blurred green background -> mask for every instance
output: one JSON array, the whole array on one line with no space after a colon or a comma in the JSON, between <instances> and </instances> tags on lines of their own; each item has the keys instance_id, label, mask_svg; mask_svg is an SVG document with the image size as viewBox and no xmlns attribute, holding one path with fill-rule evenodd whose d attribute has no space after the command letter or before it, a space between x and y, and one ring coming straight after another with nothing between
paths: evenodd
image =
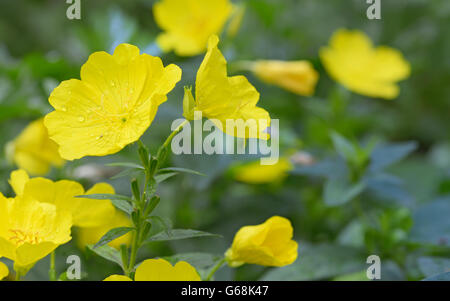
<instances>
[{"instance_id":1,"label":"blurred green background","mask_svg":"<svg viewBox=\"0 0 450 301\"><path fill-rule=\"evenodd\" d=\"M366 257L374 253L382 258L382 280L418 280L450 270L450 96L450 2L446 0L395 0L382 2L382 20L368 20L366 16L367 3L359 0L237 0L233 3L246 3L246 11L238 35L220 46L228 61L261 59L310 60L321 74L314 97L302 97L263 83L250 74L244 73L261 94L259 105L280 121L281 154L286 155L298 152L312 156L316 163L312 165L297 164L287 179L278 183L251 185L235 181L229 171L231 165L253 158L242 156L220 155L209 156L195 155L171 156L171 165L199 170L208 176L181 175L161 184L159 193L162 200L158 214L171 219L176 228L192 228L220 234L225 238L201 238L170 243L156 243L148 246L140 259L191 252L223 253L231 244L234 233L244 225L257 224L274 215L281 215L290 219L294 227L295 239L299 241L299 257L295 263L285 268L269 268L247 265L237 269L223 268L215 275L218 280L301 280L344 279L365 280ZM160 31L154 21L152 11L154 1L142 0L132 1L82 0L81 20L67 20L65 1L0 1L0 146L1 150L31 121L49 112L48 96L61 80L79 77L80 68L91 52L103 50L110 52L121 42L135 43L144 52L161 55L164 64L175 63L183 69L183 78L162 106L143 140L154 152L169 134L172 121L182 115L183 85L192 85L203 56L181 58L172 53L160 54L153 40ZM318 60L318 51L337 28L360 29L370 36L376 45L387 45L400 50L412 66L411 77L400 83L401 95L393 101L373 99L351 93L331 80ZM91 187L93 179L80 177L79 167L92 164L101 171L100 180L111 182L119 193L130 194L128 178L111 180L103 163L131 160L138 161L134 144L115 155L69 162L64 171L53 171L51 178L73 178ZM79 254L82 258L84 280L100 280L119 269L89 251L83 252L70 244L58 249L58 272L65 270L65 254ZM0 190L5 194L12 194L7 181L12 168L2 153ZM31 271L26 279L47 279L48 261L44 260ZM347 156L342 145L349 145L365 159L362 163ZM214 258L199 257L201 266Z\"/></svg>"}]
</instances>

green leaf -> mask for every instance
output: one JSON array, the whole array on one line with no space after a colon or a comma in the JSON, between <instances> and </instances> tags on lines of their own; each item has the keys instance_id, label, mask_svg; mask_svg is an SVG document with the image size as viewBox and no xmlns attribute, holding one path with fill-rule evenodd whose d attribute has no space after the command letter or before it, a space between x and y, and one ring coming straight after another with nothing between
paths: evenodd
<instances>
[{"instance_id":1,"label":"green leaf","mask_svg":"<svg viewBox=\"0 0 450 301\"><path fill-rule=\"evenodd\" d=\"M133 211L133 207L132 206L128 201L120 199L112 199L110 200L113 205L120 210L121 210L130 215Z\"/></svg>"},{"instance_id":2,"label":"green leaf","mask_svg":"<svg viewBox=\"0 0 450 301\"><path fill-rule=\"evenodd\" d=\"M124 167L138 169L144 170L144 167L138 164L130 162L114 162L116 163L112 163L106 164L106 166L119 167Z\"/></svg>"},{"instance_id":3,"label":"green leaf","mask_svg":"<svg viewBox=\"0 0 450 301\"><path fill-rule=\"evenodd\" d=\"M123 268L120 252L114 248L111 247L107 245L104 245L100 247L95 247L91 245L86 246L92 251L103 258L115 263L116 263Z\"/></svg>"},{"instance_id":4,"label":"green leaf","mask_svg":"<svg viewBox=\"0 0 450 301\"><path fill-rule=\"evenodd\" d=\"M187 229L172 229L169 234L165 231L156 234L146 240L146 242L162 241L166 241L177 240L194 238L201 237L222 237L221 235L215 234L210 233L202 231Z\"/></svg>"},{"instance_id":5,"label":"green leaf","mask_svg":"<svg viewBox=\"0 0 450 301\"><path fill-rule=\"evenodd\" d=\"M447 272L450 272L450 258L440 257L433 257L429 256L425 257L419 257L417 261L420 270L424 276L429 277L439 274Z\"/></svg>"},{"instance_id":6,"label":"green leaf","mask_svg":"<svg viewBox=\"0 0 450 301\"><path fill-rule=\"evenodd\" d=\"M102 246L107 244L112 241L122 236L135 229L136 228L130 227L120 227L109 230L94 246L94 249Z\"/></svg>"},{"instance_id":7,"label":"green leaf","mask_svg":"<svg viewBox=\"0 0 450 301\"><path fill-rule=\"evenodd\" d=\"M352 184L345 180L341 178L332 178L327 181L324 188L324 202L329 206L337 206L342 205L348 202L363 192L366 187L365 182L359 182L355 184Z\"/></svg>"},{"instance_id":8,"label":"green leaf","mask_svg":"<svg viewBox=\"0 0 450 301\"><path fill-rule=\"evenodd\" d=\"M178 174L178 172L169 172L171 173L166 173L158 175L155 176L155 179L157 183L159 183L163 182L168 179Z\"/></svg>"},{"instance_id":9,"label":"green leaf","mask_svg":"<svg viewBox=\"0 0 450 301\"><path fill-rule=\"evenodd\" d=\"M205 176L206 176L205 174L191 169L184 168L172 167L168 167L170 168L165 168L159 169L159 172L165 173L166 172L182 172L196 175Z\"/></svg>"},{"instance_id":10,"label":"green leaf","mask_svg":"<svg viewBox=\"0 0 450 301\"><path fill-rule=\"evenodd\" d=\"M168 261L173 265L180 261L185 261L192 265L197 271L201 277L201 279L205 279L210 272L215 266L218 262L222 260L223 256L214 254L198 252L191 253L185 253L177 254L172 256L164 257L162 258Z\"/></svg>"},{"instance_id":11,"label":"green leaf","mask_svg":"<svg viewBox=\"0 0 450 301\"><path fill-rule=\"evenodd\" d=\"M446 272L444 273L443 273L429 277L428 277L422 280L424 281L450 281L450 272Z\"/></svg>"},{"instance_id":12,"label":"green leaf","mask_svg":"<svg viewBox=\"0 0 450 301\"><path fill-rule=\"evenodd\" d=\"M333 144L336 150L342 157L348 161L352 161L353 159L357 157L357 150L350 141L349 141L344 137L338 133L333 131L331 134L331 139L332 137Z\"/></svg>"},{"instance_id":13,"label":"green leaf","mask_svg":"<svg viewBox=\"0 0 450 301\"><path fill-rule=\"evenodd\" d=\"M151 216L146 219L146 220L151 223L153 223L155 222L161 225L168 235L169 237L171 234L170 232L172 228L172 223L169 218L165 218L158 216Z\"/></svg>"},{"instance_id":14,"label":"green leaf","mask_svg":"<svg viewBox=\"0 0 450 301\"><path fill-rule=\"evenodd\" d=\"M264 275L261 280L268 281L295 281L316 280L327 279L342 275L361 271L367 268L366 262L367 256L357 248L326 244L312 245L300 242L299 245L299 256L296 262L290 265L280 268L274 268Z\"/></svg>"},{"instance_id":15,"label":"green leaf","mask_svg":"<svg viewBox=\"0 0 450 301\"><path fill-rule=\"evenodd\" d=\"M130 202L130 198L127 196L120 195L116 194L91 194L89 195L80 195L75 197L80 198L96 199L101 200L110 200L113 205L117 208L129 214L133 211L133 208Z\"/></svg>"},{"instance_id":16,"label":"green leaf","mask_svg":"<svg viewBox=\"0 0 450 301\"><path fill-rule=\"evenodd\" d=\"M107 200L116 199L125 200L129 201L131 199L127 196L126 196L115 194L91 194L87 195L79 195L75 197L78 198L86 198L90 199Z\"/></svg>"},{"instance_id":17,"label":"green leaf","mask_svg":"<svg viewBox=\"0 0 450 301\"><path fill-rule=\"evenodd\" d=\"M379 171L391 165L400 161L417 149L418 145L416 141L411 141L412 142L390 144L382 146L377 146L372 153L370 158L371 162L369 169L371 172Z\"/></svg>"},{"instance_id":18,"label":"green leaf","mask_svg":"<svg viewBox=\"0 0 450 301\"><path fill-rule=\"evenodd\" d=\"M123 170L115 175L109 178L112 179L116 179L128 176L139 173L143 172L142 171L141 169L134 168L130 169L127 169Z\"/></svg>"}]
</instances>

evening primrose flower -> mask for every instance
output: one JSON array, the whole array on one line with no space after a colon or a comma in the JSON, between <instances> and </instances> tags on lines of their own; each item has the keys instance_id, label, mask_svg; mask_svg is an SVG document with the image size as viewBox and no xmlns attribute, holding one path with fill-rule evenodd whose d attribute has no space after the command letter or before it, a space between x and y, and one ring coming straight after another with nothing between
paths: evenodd
<instances>
[{"instance_id":1,"label":"evening primrose flower","mask_svg":"<svg viewBox=\"0 0 450 301\"><path fill-rule=\"evenodd\" d=\"M78 247L83 250L87 245L91 245L97 243L109 230L120 227L131 227L132 224L129 218L118 210L115 210L112 216L99 226L95 227L83 227L78 229L76 237ZM114 248L119 249L120 245L124 244L129 245L132 237L133 236L129 233L109 242L108 245Z\"/></svg>"},{"instance_id":2,"label":"evening primrose flower","mask_svg":"<svg viewBox=\"0 0 450 301\"><path fill-rule=\"evenodd\" d=\"M6 152L8 159L16 164L20 168L25 170L31 174L36 175L43 175L47 173L51 166L61 167L64 163L64 161L58 153L58 145L49 138L47 130L44 124L43 118L31 122L17 137L6 145Z\"/></svg>"},{"instance_id":3,"label":"evening primrose flower","mask_svg":"<svg viewBox=\"0 0 450 301\"><path fill-rule=\"evenodd\" d=\"M397 97L399 93L398 81L405 79L410 75L410 65L404 58L401 52L395 49L385 46L381 46L374 48L370 39L363 32L355 30L353 31L341 29L334 33L330 41L330 45L321 49L320 54L321 61L331 77L352 91L370 97L378 97L388 99L393 99Z\"/></svg>"},{"instance_id":4,"label":"evening primrose flower","mask_svg":"<svg viewBox=\"0 0 450 301\"><path fill-rule=\"evenodd\" d=\"M225 256L229 266L236 267L246 263L251 264L256 264L266 266L284 266L293 263L296 259L298 246L296 242L292 240L293 234L293 229L289 220L280 216L275 216L270 218L260 225L242 227L235 235L231 248L227 250Z\"/></svg>"},{"instance_id":5,"label":"evening primrose flower","mask_svg":"<svg viewBox=\"0 0 450 301\"><path fill-rule=\"evenodd\" d=\"M9 270L8 268L4 263L0 262L0 280L4 279L5 278L9 275Z\"/></svg>"},{"instance_id":6,"label":"evening primrose flower","mask_svg":"<svg viewBox=\"0 0 450 301\"><path fill-rule=\"evenodd\" d=\"M309 96L313 94L319 77L319 75L310 62L302 60L296 61L263 60L261 60L254 62L249 62L250 69L258 78L267 83L275 85L294 93L305 96Z\"/></svg>"},{"instance_id":7,"label":"evening primrose flower","mask_svg":"<svg viewBox=\"0 0 450 301\"><path fill-rule=\"evenodd\" d=\"M173 266L167 261L163 259L148 259L141 263L136 270L135 277L135 281L200 281L201 279L195 268L188 263L184 261L179 261ZM111 275L103 281L131 281L133 280L125 276L117 275Z\"/></svg>"},{"instance_id":8,"label":"evening primrose flower","mask_svg":"<svg viewBox=\"0 0 450 301\"><path fill-rule=\"evenodd\" d=\"M184 115L187 119L195 119L195 111L201 111L203 116L210 119L219 129L229 135L241 138L253 138L268 139L269 135L264 132L270 124L270 117L268 111L256 106L259 99L259 93L248 81L244 76L238 76L228 77L227 72L226 61L217 46L219 41L218 36L214 35L210 37L208 44L208 50L197 74L195 91L196 95L195 100L190 89L185 89L185 94L183 107L185 108ZM240 130L238 122L236 122L237 127L226 127L228 121L243 121L242 126L245 122L247 127Z\"/></svg>"},{"instance_id":9,"label":"evening primrose flower","mask_svg":"<svg viewBox=\"0 0 450 301\"><path fill-rule=\"evenodd\" d=\"M91 54L88 60L81 68L81 80L73 79L64 81L54 89L49 98L49 102L56 110L46 115L44 123L47 128L51 139L59 145L59 153L64 159L71 160L78 159L88 155L95 156L102 156L118 152L127 145L138 140L153 121L159 105L167 100L166 94L170 92L181 77L181 69L174 64L164 67L160 58L140 53L138 47L128 44L119 44L112 55L102 51Z\"/></svg>"},{"instance_id":10,"label":"evening primrose flower","mask_svg":"<svg viewBox=\"0 0 450 301\"><path fill-rule=\"evenodd\" d=\"M227 20L232 12L232 3L228 0L162 0L153 5L153 10L156 23L165 31L157 37L157 42L160 48L166 52L174 50L177 55L184 56L191 56L199 54L205 51L207 42L209 37L214 34L220 34Z\"/></svg>"},{"instance_id":11,"label":"evening primrose flower","mask_svg":"<svg viewBox=\"0 0 450 301\"><path fill-rule=\"evenodd\" d=\"M0 257L5 257L13 261L15 265L15 269L25 270L29 269L32 265L49 254L59 246L67 242L71 239L70 233L71 233L72 220L70 212L58 210L55 205L36 201L31 198L17 197L13 199L7 199L0 192Z\"/></svg>"},{"instance_id":12,"label":"evening primrose flower","mask_svg":"<svg viewBox=\"0 0 450 301\"><path fill-rule=\"evenodd\" d=\"M280 158L276 164L270 165L261 165L259 161L250 162L243 165L238 166L233 169L234 178L239 181L252 184L260 184L277 182L281 181L287 177L289 172L293 167L289 160L285 158Z\"/></svg>"},{"instance_id":13,"label":"evening primrose flower","mask_svg":"<svg viewBox=\"0 0 450 301\"><path fill-rule=\"evenodd\" d=\"M102 225L114 215L115 209L109 200L99 200L80 198L75 196L90 194L114 194L114 188L110 185L106 183L98 183L85 192L84 188L78 182L66 180L54 182L46 178L38 177L30 179L27 173L23 170L16 170L11 173L10 184L18 197L55 205L58 210L67 211L72 214L73 225L81 227L96 227Z\"/></svg>"}]
</instances>

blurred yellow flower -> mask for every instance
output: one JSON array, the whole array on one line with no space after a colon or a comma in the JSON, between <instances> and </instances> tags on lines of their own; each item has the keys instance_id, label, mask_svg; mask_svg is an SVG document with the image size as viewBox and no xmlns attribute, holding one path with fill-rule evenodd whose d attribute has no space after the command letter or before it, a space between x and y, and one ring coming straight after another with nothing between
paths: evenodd
<instances>
[{"instance_id":1,"label":"blurred yellow flower","mask_svg":"<svg viewBox=\"0 0 450 301\"><path fill-rule=\"evenodd\" d=\"M138 140L153 121L159 105L167 99L166 94L170 92L181 77L181 69L174 64L164 67L160 58L140 53L138 47L128 44L119 44L112 55L102 51L91 54L88 60L81 68L81 80L74 79L63 81L50 95L49 102L56 110L47 115L44 121L50 136L59 146L59 152L62 157L68 160L78 159L88 155L95 156L102 156L118 152L127 145Z\"/></svg>"},{"instance_id":2,"label":"blurred yellow flower","mask_svg":"<svg viewBox=\"0 0 450 301\"><path fill-rule=\"evenodd\" d=\"M233 7L229 23L227 30L227 35L230 37L235 37L238 32L240 28L245 14L246 8L245 3L241 3L237 5L233 5Z\"/></svg>"},{"instance_id":3,"label":"blurred yellow flower","mask_svg":"<svg viewBox=\"0 0 450 301\"><path fill-rule=\"evenodd\" d=\"M34 175L43 175L47 173L52 165L59 167L63 165L64 161L58 153L58 146L54 141L50 140L46 127L44 126L43 117L30 123L20 134L17 138L7 144L6 149L6 153L9 160L13 162L19 167Z\"/></svg>"},{"instance_id":4,"label":"blurred yellow flower","mask_svg":"<svg viewBox=\"0 0 450 301\"><path fill-rule=\"evenodd\" d=\"M15 267L26 270L39 260L48 255L60 245L67 242L71 239L70 232L72 224L71 214L67 211L57 210L56 206L51 204L38 202L31 198L21 197L17 197L14 199L7 199L0 192L0 257L5 257L15 262Z\"/></svg>"},{"instance_id":5,"label":"blurred yellow flower","mask_svg":"<svg viewBox=\"0 0 450 301\"><path fill-rule=\"evenodd\" d=\"M253 138L268 139L270 135L264 132L270 124L270 117L268 111L256 106L259 99L259 93L249 82L244 76L238 76L228 77L227 72L226 61L217 46L219 41L218 37L215 35L209 39L207 53L198 71L196 81L196 96L195 101L189 89L185 89L185 99L195 104L188 105L184 105L185 108L192 108L190 112L185 112L184 116L192 117L192 112L197 111L201 111L204 117L211 119L218 128L229 135L241 138ZM240 129L238 121L236 127L226 127L227 120L237 121L240 120L247 124Z\"/></svg>"},{"instance_id":6,"label":"blurred yellow flower","mask_svg":"<svg viewBox=\"0 0 450 301\"><path fill-rule=\"evenodd\" d=\"M136 270L135 277L135 281L200 281L201 279L195 268L185 261L178 261L174 267L167 261L163 259L148 259L141 263ZM117 275L111 275L103 281L131 281L131 279L125 276Z\"/></svg>"},{"instance_id":7,"label":"blurred yellow flower","mask_svg":"<svg viewBox=\"0 0 450 301\"><path fill-rule=\"evenodd\" d=\"M102 225L114 215L115 209L109 200L99 200L80 198L76 198L76 196L88 194L101 194L105 193L110 194L114 194L114 188L110 185L106 183L98 183L85 192L81 184L74 181L64 180L54 182L46 178L38 177L30 179L24 170L16 170L11 173L10 184L18 197L55 205L58 210L67 211L72 214L73 225L81 227L96 227Z\"/></svg>"},{"instance_id":8,"label":"blurred yellow flower","mask_svg":"<svg viewBox=\"0 0 450 301\"><path fill-rule=\"evenodd\" d=\"M204 52L209 37L214 34L220 34L224 26L232 11L232 3L228 0L162 0L153 5L153 10L156 23L165 31L157 37L157 43L164 52L174 50L177 55L184 56L192 56Z\"/></svg>"},{"instance_id":9,"label":"blurred yellow flower","mask_svg":"<svg viewBox=\"0 0 450 301\"><path fill-rule=\"evenodd\" d=\"M101 238L104 235L110 230L114 228L123 227L131 227L132 224L129 218L124 214L118 210L115 210L111 217L105 221L102 225L95 227L83 227L78 229L76 237L78 248L83 249L88 245L94 244L98 242ZM132 237L129 233L110 242L108 245L117 249L123 244L129 245Z\"/></svg>"},{"instance_id":10,"label":"blurred yellow flower","mask_svg":"<svg viewBox=\"0 0 450 301\"><path fill-rule=\"evenodd\" d=\"M289 91L300 95L309 96L313 94L319 77L319 75L310 62L301 60L299 61L289 61L267 60L262 60L251 63L251 69L258 78L267 83L276 85Z\"/></svg>"},{"instance_id":11,"label":"blurred yellow flower","mask_svg":"<svg viewBox=\"0 0 450 301\"><path fill-rule=\"evenodd\" d=\"M9 275L9 270L8 268L4 263L0 262L0 280L4 279L5 278Z\"/></svg>"},{"instance_id":12,"label":"blurred yellow flower","mask_svg":"<svg viewBox=\"0 0 450 301\"><path fill-rule=\"evenodd\" d=\"M276 164L270 165L261 165L259 160L242 165L234 167L233 170L234 178L239 181L252 184L259 184L277 182L281 181L288 176L288 171L292 170L293 167L289 160L285 158L280 158Z\"/></svg>"},{"instance_id":13,"label":"blurred yellow flower","mask_svg":"<svg viewBox=\"0 0 450 301\"><path fill-rule=\"evenodd\" d=\"M292 240L293 234L293 229L289 220L280 216L275 216L270 218L260 225L242 227L235 236L231 247L225 254L228 264L234 268L246 263L251 264L256 264L266 266L284 266L293 263L296 259L298 246L296 242Z\"/></svg>"},{"instance_id":14,"label":"blurred yellow flower","mask_svg":"<svg viewBox=\"0 0 450 301\"><path fill-rule=\"evenodd\" d=\"M404 58L401 52L395 49L385 46L381 46L374 48L370 39L363 32L356 30L352 31L344 29L340 29L334 33L330 41L330 45L321 49L320 54L321 61L331 77L352 91L370 97L378 97L388 99L392 99L397 97L399 93L398 81L405 79L410 75L410 65Z\"/></svg>"}]
</instances>

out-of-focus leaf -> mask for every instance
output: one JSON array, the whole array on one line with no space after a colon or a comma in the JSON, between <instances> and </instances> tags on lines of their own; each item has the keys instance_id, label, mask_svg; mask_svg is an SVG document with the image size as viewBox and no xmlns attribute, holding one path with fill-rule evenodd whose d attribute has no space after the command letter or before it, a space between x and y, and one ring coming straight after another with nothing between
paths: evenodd
<instances>
[{"instance_id":1,"label":"out-of-focus leaf","mask_svg":"<svg viewBox=\"0 0 450 301\"><path fill-rule=\"evenodd\" d=\"M369 168L370 171L373 172L379 171L403 159L416 150L418 146L417 142L411 140L411 142L391 144L380 146L375 147L375 148L371 155L371 162Z\"/></svg>"},{"instance_id":2,"label":"out-of-focus leaf","mask_svg":"<svg viewBox=\"0 0 450 301\"><path fill-rule=\"evenodd\" d=\"M105 165L108 166L112 166L125 167L139 169L144 170L144 167L138 164L130 162L115 162L113 163L109 163Z\"/></svg>"},{"instance_id":3,"label":"out-of-focus leaf","mask_svg":"<svg viewBox=\"0 0 450 301\"><path fill-rule=\"evenodd\" d=\"M366 257L362 252L355 248L329 244L313 245L308 246L300 242L299 245L299 256L296 262L290 265L284 267L272 269L263 276L261 280L272 281L295 281L314 280L329 279L337 276L360 271L367 268Z\"/></svg>"},{"instance_id":4,"label":"out-of-focus leaf","mask_svg":"<svg viewBox=\"0 0 450 301\"><path fill-rule=\"evenodd\" d=\"M170 172L182 172L196 175L205 176L207 176L206 175L200 172L190 169L185 168L169 167L170 168L165 168L159 169L159 172L163 173Z\"/></svg>"},{"instance_id":5,"label":"out-of-focus leaf","mask_svg":"<svg viewBox=\"0 0 450 301\"><path fill-rule=\"evenodd\" d=\"M422 280L425 281L450 281L450 272L445 272L447 273L442 273L437 275L431 276L424 279Z\"/></svg>"},{"instance_id":6,"label":"out-of-focus leaf","mask_svg":"<svg viewBox=\"0 0 450 301\"><path fill-rule=\"evenodd\" d=\"M409 238L414 241L439 245L450 245L450 196L438 199L419 207L414 211L413 216L414 224Z\"/></svg>"},{"instance_id":7,"label":"out-of-focus leaf","mask_svg":"<svg viewBox=\"0 0 450 301\"><path fill-rule=\"evenodd\" d=\"M338 133L336 132L332 132L331 135L331 139L332 137L333 144L337 152L345 159L349 161L356 157L357 155L357 151L353 144L344 137Z\"/></svg>"},{"instance_id":8,"label":"out-of-focus leaf","mask_svg":"<svg viewBox=\"0 0 450 301\"><path fill-rule=\"evenodd\" d=\"M410 193L407 191L403 180L395 176L383 173L378 173L373 176L366 178L367 190L375 195L377 199L386 201L388 204L395 205L401 205L405 206L410 207L414 204L414 200Z\"/></svg>"},{"instance_id":9,"label":"out-of-focus leaf","mask_svg":"<svg viewBox=\"0 0 450 301\"><path fill-rule=\"evenodd\" d=\"M436 257L427 257L423 256L425 257L419 257L417 260L420 271L427 277L443 273L450 272L450 258Z\"/></svg>"},{"instance_id":10,"label":"out-of-focus leaf","mask_svg":"<svg viewBox=\"0 0 450 301\"><path fill-rule=\"evenodd\" d=\"M338 206L344 204L348 202L363 192L367 185L363 182L359 182L355 184L351 184L343 178L335 178L333 179L329 179L326 183L324 189L324 201L326 205L333 206Z\"/></svg>"}]
</instances>

